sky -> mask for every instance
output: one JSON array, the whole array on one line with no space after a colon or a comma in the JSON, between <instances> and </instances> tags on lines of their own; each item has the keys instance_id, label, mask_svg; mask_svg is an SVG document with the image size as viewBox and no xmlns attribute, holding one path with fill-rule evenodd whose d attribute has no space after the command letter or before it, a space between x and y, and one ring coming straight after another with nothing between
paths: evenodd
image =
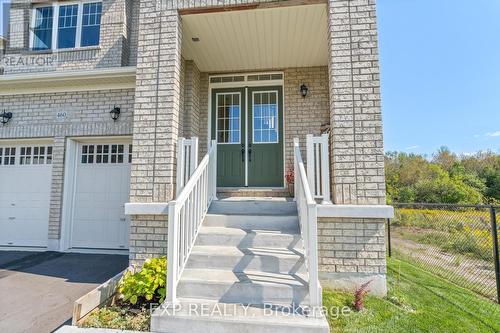
<instances>
[{"instance_id":1,"label":"sky","mask_svg":"<svg viewBox=\"0 0 500 333\"><path fill-rule=\"evenodd\" d=\"M491 150L500 154L500 0L377 0L378 15L382 101L385 150L418 153L430 155L444 145L456 153L468 154L483 150Z\"/></svg>"}]
</instances>

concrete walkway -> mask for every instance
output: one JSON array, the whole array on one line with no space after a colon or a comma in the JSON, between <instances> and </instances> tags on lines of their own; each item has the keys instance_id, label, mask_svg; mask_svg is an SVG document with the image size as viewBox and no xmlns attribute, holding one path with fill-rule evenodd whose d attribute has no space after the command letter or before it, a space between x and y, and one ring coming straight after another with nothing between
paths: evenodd
<instances>
[{"instance_id":1,"label":"concrete walkway","mask_svg":"<svg viewBox=\"0 0 500 333\"><path fill-rule=\"evenodd\" d=\"M40 333L52 332L63 324L70 324L74 301L103 282L112 277L127 267L129 257L120 255L77 254L69 253L0 251L0 332L19 333L23 332Z\"/></svg>"}]
</instances>

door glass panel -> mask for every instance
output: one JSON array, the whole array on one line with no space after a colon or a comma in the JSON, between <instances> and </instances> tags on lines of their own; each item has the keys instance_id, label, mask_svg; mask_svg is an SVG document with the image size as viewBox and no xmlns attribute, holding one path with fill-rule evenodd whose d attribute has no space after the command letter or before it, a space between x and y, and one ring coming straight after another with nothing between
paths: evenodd
<instances>
[{"instance_id":1,"label":"door glass panel","mask_svg":"<svg viewBox=\"0 0 500 333\"><path fill-rule=\"evenodd\" d=\"M226 93L224 94L218 94L217 101L217 143L240 143L240 93Z\"/></svg>"},{"instance_id":2,"label":"door glass panel","mask_svg":"<svg viewBox=\"0 0 500 333\"><path fill-rule=\"evenodd\" d=\"M278 143L278 115L277 92L273 92L255 92L253 96L253 143Z\"/></svg>"}]
</instances>

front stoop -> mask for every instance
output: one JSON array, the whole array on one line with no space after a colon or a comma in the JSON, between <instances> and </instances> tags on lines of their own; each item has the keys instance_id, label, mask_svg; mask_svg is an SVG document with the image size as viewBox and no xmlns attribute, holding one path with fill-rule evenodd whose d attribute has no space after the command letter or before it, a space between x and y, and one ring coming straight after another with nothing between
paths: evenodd
<instances>
[{"instance_id":1,"label":"front stoop","mask_svg":"<svg viewBox=\"0 0 500 333\"><path fill-rule=\"evenodd\" d=\"M179 283L177 290L179 301L175 308L158 309L152 314L151 331L160 333L235 332L240 333L249 332L324 333L329 331L327 319L319 313L311 313L307 306L309 297L307 275L298 221L296 206L292 200L283 198L244 198L239 197L213 201L199 234Z\"/></svg>"},{"instance_id":2,"label":"front stoop","mask_svg":"<svg viewBox=\"0 0 500 333\"><path fill-rule=\"evenodd\" d=\"M237 304L220 303L215 301L195 299L181 299L175 311L171 309L159 309L152 315L151 326L151 332L164 333L179 333L183 332L196 333L318 333L325 333L329 332L328 324L325 317L317 317L301 315L299 309L294 310L289 307L264 308L260 306L248 306Z\"/></svg>"}]
</instances>

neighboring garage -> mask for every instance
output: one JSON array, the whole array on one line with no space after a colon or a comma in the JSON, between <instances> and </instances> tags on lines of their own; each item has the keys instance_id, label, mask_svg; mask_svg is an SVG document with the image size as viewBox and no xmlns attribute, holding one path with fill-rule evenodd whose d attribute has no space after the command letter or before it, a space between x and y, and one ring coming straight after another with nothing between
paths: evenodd
<instances>
[{"instance_id":1,"label":"neighboring garage","mask_svg":"<svg viewBox=\"0 0 500 333\"><path fill-rule=\"evenodd\" d=\"M0 143L0 246L25 247L47 247L48 239L48 229L52 165L52 147L50 142L43 142L19 144L12 144L6 143Z\"/></svg>"},{"instance_id":2,"label":"neighboring garage","mask_svg":"<svg viewBox=\"0 0 500 333\"><path fill-rule=\"evenodd\" d=\"M53 146L51 140L39 141L0 141L0 248L47 248L51 250L62 251L87 252L117 250L121 253L129 249L129 220L124 213L124 204L128 201L130 185L130 171L132 148L130 137L95 137L93 138L67 138L67 145L64 170L63 203L61 223L61 239L56 241L56 246L53 239L49 241L49 216L52 182L52 161ZM55 229L51 223L50 231Z\"/></svg>"}]
</instances>

